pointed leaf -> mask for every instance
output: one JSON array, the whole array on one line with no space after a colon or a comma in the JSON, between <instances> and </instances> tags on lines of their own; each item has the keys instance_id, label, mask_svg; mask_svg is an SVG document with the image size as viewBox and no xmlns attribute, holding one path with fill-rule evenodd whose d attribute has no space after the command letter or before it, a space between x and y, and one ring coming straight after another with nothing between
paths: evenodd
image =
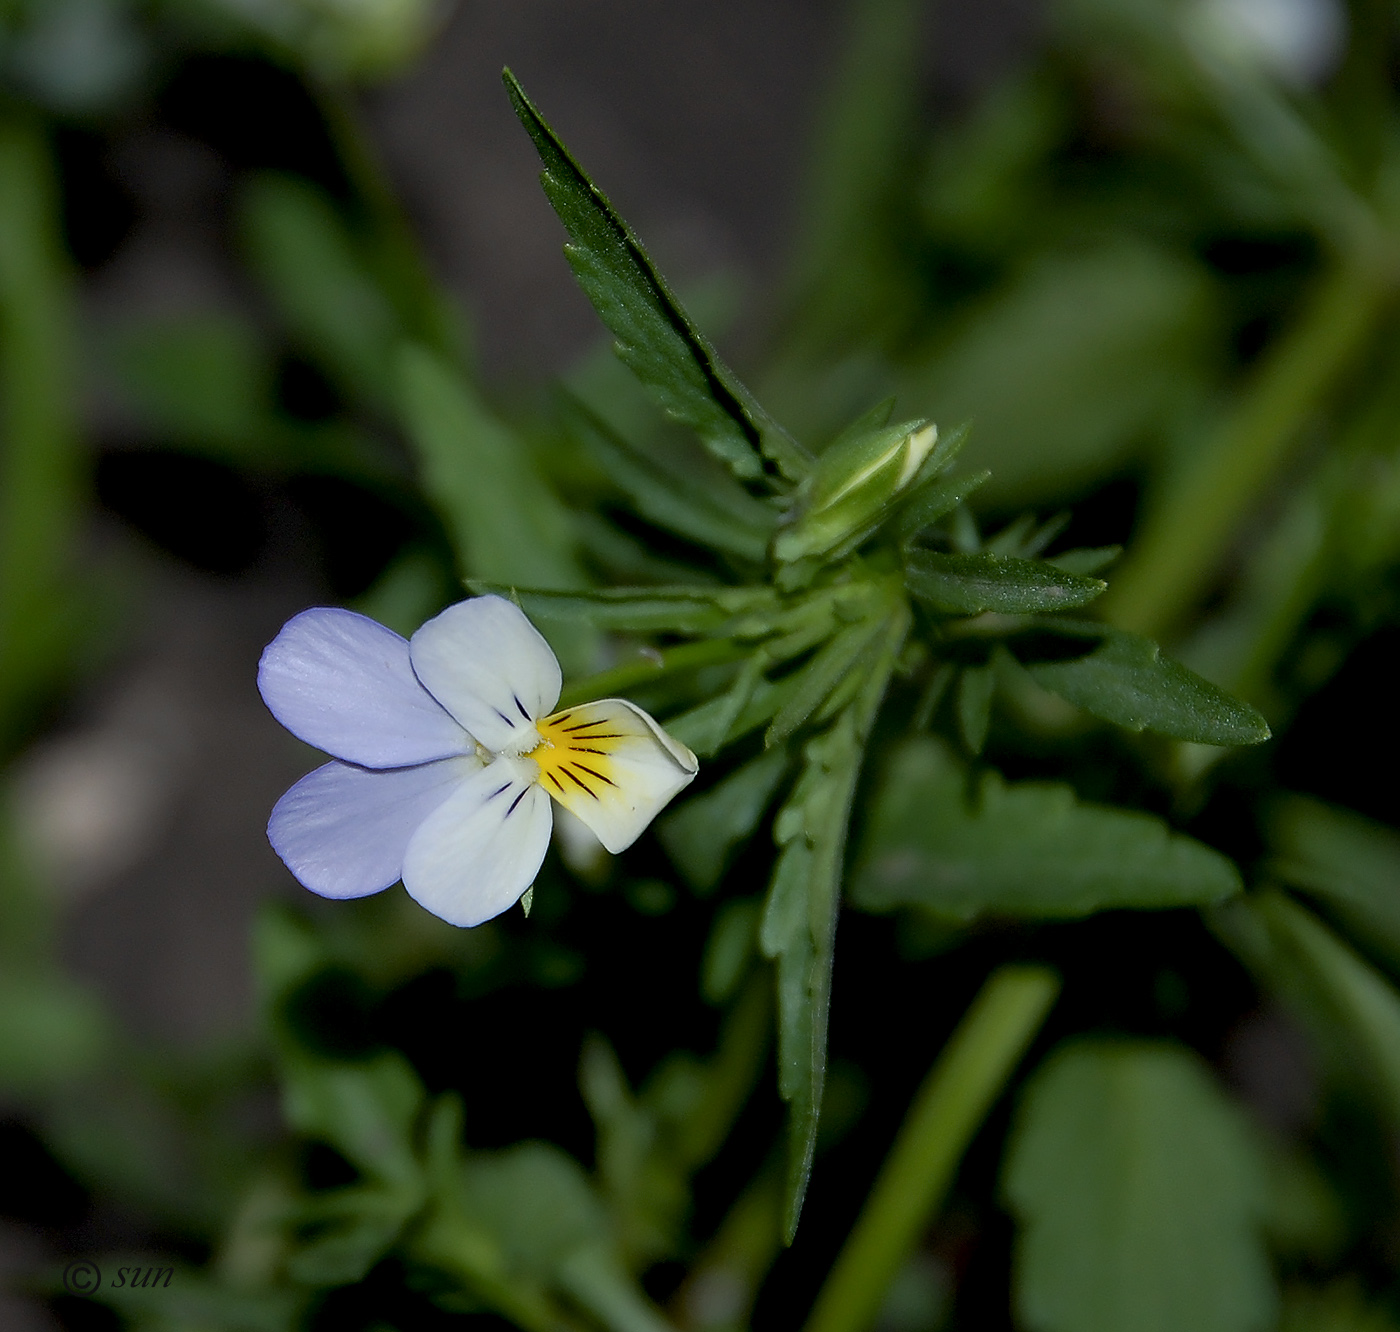
<instances>
[{"instance_id":1,"label":"pointed leaf","mask_svg":"<svg viewBox=\"0 0 1400 1332\"><path fill-rule=\"evenodd\" d=\"M988 611L1014 614L1069 609L1087 604L1104 591L1107 585L1099 580L1069 573L1044 562L985 553L949 554L921 550L912 552L907 559L905 582L914 597L934 610L946 614L975 614Z\"/></svg>"},{"instance_id":2,"label":"pointed leaf","mask_svg":"<svg viewBox=\"0 0 1400 1332\"><path fill-rule=\"evenodd\" d=\"M1070 573L1087 576L1098 574L1115 562L1122 555L1122 547L1117 545L1092 548L1077 548L1049 558L1047 562Z\"/></svg>"},{"instance_id":3,"label":"pointed leaf","mask_svg":"<svg viewBox=\"0 0 1400 1332\"><path fill-rule=\"evenodd\" d=\"M515 599L532 619L583 622L604 629L643 633L706 634L720 632L742 615L777 610L777 598L766 588L686 586L605 589L585 592L561 592L537 588L521 589L470 579L467 585L475 592L495 592Z\"/></svg>"},{"instance_id":4,"label":"pointed leaf","mask_svg":"<svg viewBox=\"0 0 1400 1332\"><path fill-rule=\"evenodd\" d=\"M1017 1116L1005 1169L1005 1194L1020 1224L1015 1255L1015 1302L1021 1325L1036 1332L1263 1332L1273 1324L1278 1298L1259 1226L1264 1206L1263 1165L1247 1125L1194 1055L1173 1045L1092 1040L1062 1047L1033 1079Z\"/></svg>"},{"instance_id":5,"label":"pointed leaf","mask_svg":"<svg viewBox=\"0 0 1400 1332\"><path fill-rule=\"evenodd\" d=\"M795 689L773 720L766 737L766 744L775 745L789 737L818 710L835 688L847 678L866 649L885 629L885 623L877 618L851 624L832 637L799 672Z\"/></svg>"},{"instance_id":6,"label":"pointed leaf","mask_svg":"<svg viewBox=\"0 0 1400 1332\"><path fill-rule=\"evenodd\" d=\"M900 513L897 528L900 541L909 543L921 532L955 510L990 478L991 472L984 471L933 482L922 487L909 496Z\"/></svg>"},{"instance_id":7,"label":"pointed leaf","mask_svg":"<svg viewBox=\"0 0 1400 1332\"><path fill-rule=\"evenodd\" d=\"M1178 739L1216 746L1255 744L1267 740L1272 732L1258 711L1171 659L1162 656L1156 644L1142 636L1107 630L1101 645L1087 656L1062 662L1027 664L1027 669L1037 683L1096 716L1135 732L1145 729Z\"/></svg>"},{"instance_id":8,"label":"pointed leaf","mask_svg":"<svg viewBox=\"0 0 1400 1332\"><path fill-rule=\"evenodd\" d=\"M1239 872L1228 858L1146 814L1079 802L1069 785L1039 782L1005 783L995 772L984 772L970 797L966 772L941 741L923 736L906 742L896 753L875 795L852 882L851 901L869 911L914 905L945 916L966 918L988 912L1039 918L1068 918L1114 908L1159 908L1216 902L1240 890Z\"/></svg>"},{"instance_id":9,"label":"pointed leaf","mask_svg":"<svg viewBox=\"0 0 1400 1332\"><path fill-rule=\"evenodd\" d=\"M868 734L908 629L908 615L888 622L879 659L871 664L857 694L828 730L806 743L802 776L774 822L774 839L782 849L766 900L759 933L760 951L777 963L779 1092L789 1106L784 1232L789 1245L795 1235L814 1155L826 1070L826 1043L835 929L850 812Z\"/></svg>"},{"instance_id":10,"label":"pointed leaf","mask_svg":"<svg viewBox=\"0 0 1400 1332\"><path fill-rule=\"evenodd\" d=\"M775 523L775 514L719 471L719 478L729 482L724 491L700 483L692 476L677 476L628 443L583 405L571 399L565 407L565 420L570 430L598 460L610 477L633 501L641 515L657 525L700 544L757 562L764 560Z\"/></svg>"},{"instance_id":11,"label":"pointed leaf","mask_svg":"<svg viewBox=\"0 0 1400 1332\"><path fill-rule=\"evenodd\" d=\"M975 755L980 754L984 746L990 722L992 700L995 684L995 676L990 664L965 668L959 678L957 696L957 716L960 734L969 752Z\"/></svg>"},{"instance_id":12,"label":"pointed leaf","mask_svg":"<svg viewBox=\"0 0 1400 1332\"><path fill-rule=\"evenodd\" d=\"M766 414L691 321L630 228L583 171L528 98L515 76L508 69L503 75L513 107L534 142L543 163L542 185L572 240L565 251L577 277L603 321L616 337L618 354L670 415L694 428L708 447L742 479L761 476L765 458L791 481L804 476L810 461L804 450Z\"/></svg>"}]
</instances>

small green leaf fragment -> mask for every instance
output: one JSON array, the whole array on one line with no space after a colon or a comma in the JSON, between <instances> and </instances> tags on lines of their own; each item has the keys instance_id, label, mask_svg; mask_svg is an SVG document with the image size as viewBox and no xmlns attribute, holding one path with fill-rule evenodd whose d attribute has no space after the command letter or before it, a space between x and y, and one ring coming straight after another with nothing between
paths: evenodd
<instances>
[{"instance_id":1,"label":"small green leaf fragment","mask_svg":"<svg viewBox=\"0 0 1400 1332\"><path fill-rule=\"evenodd\" d=\"M974 755L980 754L984 746L990 722L991 706L995 685L995 675L989 664L965 668L959 678L957 696L957 713L960 735L969 752Z\"/></svg>"},{"instance_id":2,"label":"small green leaf fragment","mask_svg":"<svg viewBox=\"0 0 1400 1332\"><path fill-rule=\"evenodd\" d=\"M1265 1204L1264 1166L1249 1127L1194 1055L1176 1045L1082 1039L1058 1050L1029 1083L1015 1122L1004 1174L1004 1193L1020 1225L1016 1243L1014 1300L1021 1324L1038 1332L1122 1332L1126 1329L1190 1329L1194 1332L1262 1332L1273 1325L1278 1297L1260 1227Z\"/></svg>"},{"instance_id":3,"label":"small green leaf fragment","mask_svg":"<svg viewBox=\"0 0 1400 1332\"><path fill-rule=\"evenodd\" d=\"M297 1051L288 1054L284 1061L283 1107L288 1123L300 1133L329 1143L368 1178L412 1189L420 1183L420 1172L412 1140L415 1125L424 1103L424 1089L412 1068L398 1052L386 1051L365 1062L344 1064Z\"/></svg>"},{"instance_id":4,"label":"small green leaf fragment","mask_svg":"<svg viewBox=\"0 0 1400 1332\"><path fill-rule=\"evenodd\" d=\"M1273 801L1266 812L1265 833L1273 852L1269 869L1284 882L1307 892L1340 918L1352 933L1378 947L1387 961L1400 966L1400 832L1355 814L1303 796L1289 795Z\"/></svg>"},{"instance_id":5,"label":"small green leaf fragment","mask_svg":"<svg viewBox=\"0 0 1400 1332\"><path fill-rule=\"evenodd\" d=\"M946 917L967 918L986 913L1039 918L1071 918L1106 909L1148 909L1213 903L1240 891L1240 875L1229 858L1144 813L1079 802L1068 785L1042 782L1007 783L995 772L985 772L971 793L966 771L942 742L927 736L910 739L898 749L877 788L849 891L854 905L875 912L913 905Z\"/></svg>"},{"instance_id":6,"label":"small green leaf fragment","mask_svg":"<svg viewBox=\"0 0 1400 1332\"><path fill-rule=\"evenodd\" d=\"M1097 716L1134 732L1148 730L1182 740L1217 746L1256 744L1269 739L1271 732L1264 718L1254 708L1162 654L1156 644L1145 637L1107 629L1101 645L1084 657L1061 662L1026 664L1031 677L1040 685Z\"/></svg>"},{"instance_id":7,"label":"small green leaf fragment","mask_svg":"<svg viewBox=\"0 0 1400 1332\"><path fill-rule=\"evenodd\" d=\"M949 554L920 550L909 553L906 566L905 582L912 596L935 611L959 616L990 611L1011 614L1070 609L1087 604L1102 593L1107 585L1100 580L1067 573L1045 562L985 553Z\"/></svg>"},{"instance_id":8,"label":"small green leaf fragment","mask_svg":"<svg viewBox=\"0 0 1400 1332\"><path fill-rule=\"evenodd\" d=\"M956 509L981 487L992 476L988 470L938 481L933 481L912 491L905 502L899 515L897 530L900 541L906 543Z\"/></svg>"},{"instance_id":9,"label":"small green leaf fragment","mask_svg":"<svg viewBox=\"0 0 1400 1332\"><path fill-rule=\"evenodd\" d=\"M788 765L788 755L782 748L771 748L745 764L708 791L689 798L657 824L657 834L672 859L695 891L707 894L719 884L731 849L739 842L751 835L769 804Z\"/></svg>"},{"instance_id":10,"label":"small green leaf fragment","mask_svg":"<svg viewBox=\"0 0 1400 1332\"><path fill-rule=\"evenodd\" d=\"M1250 895L1213 913L1209 921L1217 933L1276 994L1297 1013L1317 1039L1315 1047L1329 1058L1334 1076L1366 1092L1394 1130L1400 1129L1400 994L1384 975L1357 954L1313 914L1280 891Z\"/></svg>"},{"instance_id":11,"label":"small green leaf fragment","mask_svg":"<svg viewBox=\"0 0 1400 1332\"><path fill-rule=\"evenodd\" d=\"M795 675L776 683L760 678L754 681L751 689L742 694L728 693L668 719L665 724L667 731L702 757L717 753L725 744L738 739L769 721L793 693L797 683Z\"/></svg>"},{"instance_id":12,"label":"small green leaf fragment","mask_svg":"<svg viewBox=\"0 0 1400 1332\"><path fill-rule=\"evenodd\" d=\"M1093 548L1078 548L1048 558L1047 562L1069 573L1084 576L1096 575L1113 564L1122 555L1122 547L1117 545Z\"/></svg>"},{"instance_id":13,"label":"small green leaf fragment","mask_svg":"<svg viewBox=\"0 0 1400 1332\"><path fill-rule=\"evenodd\" d=\"M716 1005L726 1002L735 992L756 951L761 902L753 897L726 901L716 913L702 962L702 993L707 1002Z\"/></svg>"},{"instance_id":14,"label":"small green leaf fragment","mask_svg":"<svg viewBox=\"0 0 1400 1332\"><path fill-rule=\"evenodd\" d=\"M467 585L475 593L491 592L514 597L531 619L582 622L603 629L642 633L668 633L702 635L720 633L740 615L761 612L776 605L776 596L767 588L711 587L698 585L646 588L619 588L571 592L536 587L522 588L479 580L468 580Z\"/></svg>"}]
</instances>

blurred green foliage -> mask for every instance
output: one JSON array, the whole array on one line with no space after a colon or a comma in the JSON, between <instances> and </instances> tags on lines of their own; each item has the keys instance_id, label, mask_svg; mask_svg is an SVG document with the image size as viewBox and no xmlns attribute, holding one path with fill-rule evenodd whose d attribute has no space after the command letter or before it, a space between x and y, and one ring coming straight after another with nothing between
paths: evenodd
<instances>
[{"instance_id":1,"label":"blurred green foliage","mask_svg":"<svg viewBox=\"0 0 1400 1332\"><path fill-rule=\"evenodd\" d=\"M82 547L94 486L81 406L94 378L119 396L146 448L280 486L332 482L394 529L355 604L404 633L468 589L504 588L541 624L567 668L565 699L625 693L705 759L700 785L622 860L564 844L521 916L458 933L401 897L265 912L258 929L259 1027L228 1047L174 1056L129 1034L58 963L59 908L8 799L0 829L0 1090L8 1116L137 1238L95 1258L175 1264L170 1288L100 1291L128 1327L247 1330L464 1325L641 1332L808 1325L816 1332L1009 1326L1031 1332L1382 1329L1397 1325L1395 1132L1400 1126L1400 852L1390 775L1400 530L1398 18L1387 5L1191 0L1061 0L1047 8L1041 50L956 115L929 118L919 35L938 16L914 0L853 2L817 129L795 251L764 353L736 371L512 75L506 90L537 152L571 265L621 361L592 356L551 396L511 401L479 379L464 322L431 274L355 120L354 90L420 50L438 11L418 2L55 0L0 8L0 753L19 755L111 638L100 573ZM88 339L63 226L63 135L114 124L184 64L214 55L278 67L299 85L335 171L238 164L230 254L257 297L248 307L140 319ZM1303 1096L1288 1103L1286 1051L1250 1080L1247 1043L1280 1026L1304 1042ZM277 1090L278 1127L251 1127L246 1104ZM315 389L315 411L288 405L289 366ZM78 1227L48 1237L66 1253L92 1241Z\"/></svg>"}]
</instances>

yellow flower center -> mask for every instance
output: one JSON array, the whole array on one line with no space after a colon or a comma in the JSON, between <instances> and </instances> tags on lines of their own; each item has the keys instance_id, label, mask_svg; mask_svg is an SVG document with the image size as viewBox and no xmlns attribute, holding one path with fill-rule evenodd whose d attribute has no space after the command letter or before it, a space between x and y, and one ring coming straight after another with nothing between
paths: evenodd
<instances>
[{"instance_id":1,"label":"yellow flower center","mask_svg":"<svg viewBox=\"0 0 1400 1332\"><path fill-rule=\"evenodd\" d=\"M536 724L542 742L527 755L539 766L541 785L565 801L585 795L598 799L619 788L614 776L611 754L627 735L615 717L598 716L589 705L554 713Z\"/></svg>"}]
</instances>

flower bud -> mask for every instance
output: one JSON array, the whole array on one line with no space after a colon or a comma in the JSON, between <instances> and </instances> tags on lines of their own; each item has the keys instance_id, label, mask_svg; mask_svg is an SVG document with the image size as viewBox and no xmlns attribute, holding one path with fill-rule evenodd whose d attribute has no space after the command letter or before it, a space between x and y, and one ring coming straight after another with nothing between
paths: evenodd
<instances>
[{"instance_id":1,"label":"flower bud","mask_svg":"<svg viewBox=\"0 0 1400 1332\"><path fill-rule=\"evenodd\" d=\"M937 441L937 426L919 421L888 427L835 443L821 457L809 484L808 495L795 521L775 538L774 553L785 564L832 550L876 521L881 509L915 477Z\"/></svg>"}]
</instances>

